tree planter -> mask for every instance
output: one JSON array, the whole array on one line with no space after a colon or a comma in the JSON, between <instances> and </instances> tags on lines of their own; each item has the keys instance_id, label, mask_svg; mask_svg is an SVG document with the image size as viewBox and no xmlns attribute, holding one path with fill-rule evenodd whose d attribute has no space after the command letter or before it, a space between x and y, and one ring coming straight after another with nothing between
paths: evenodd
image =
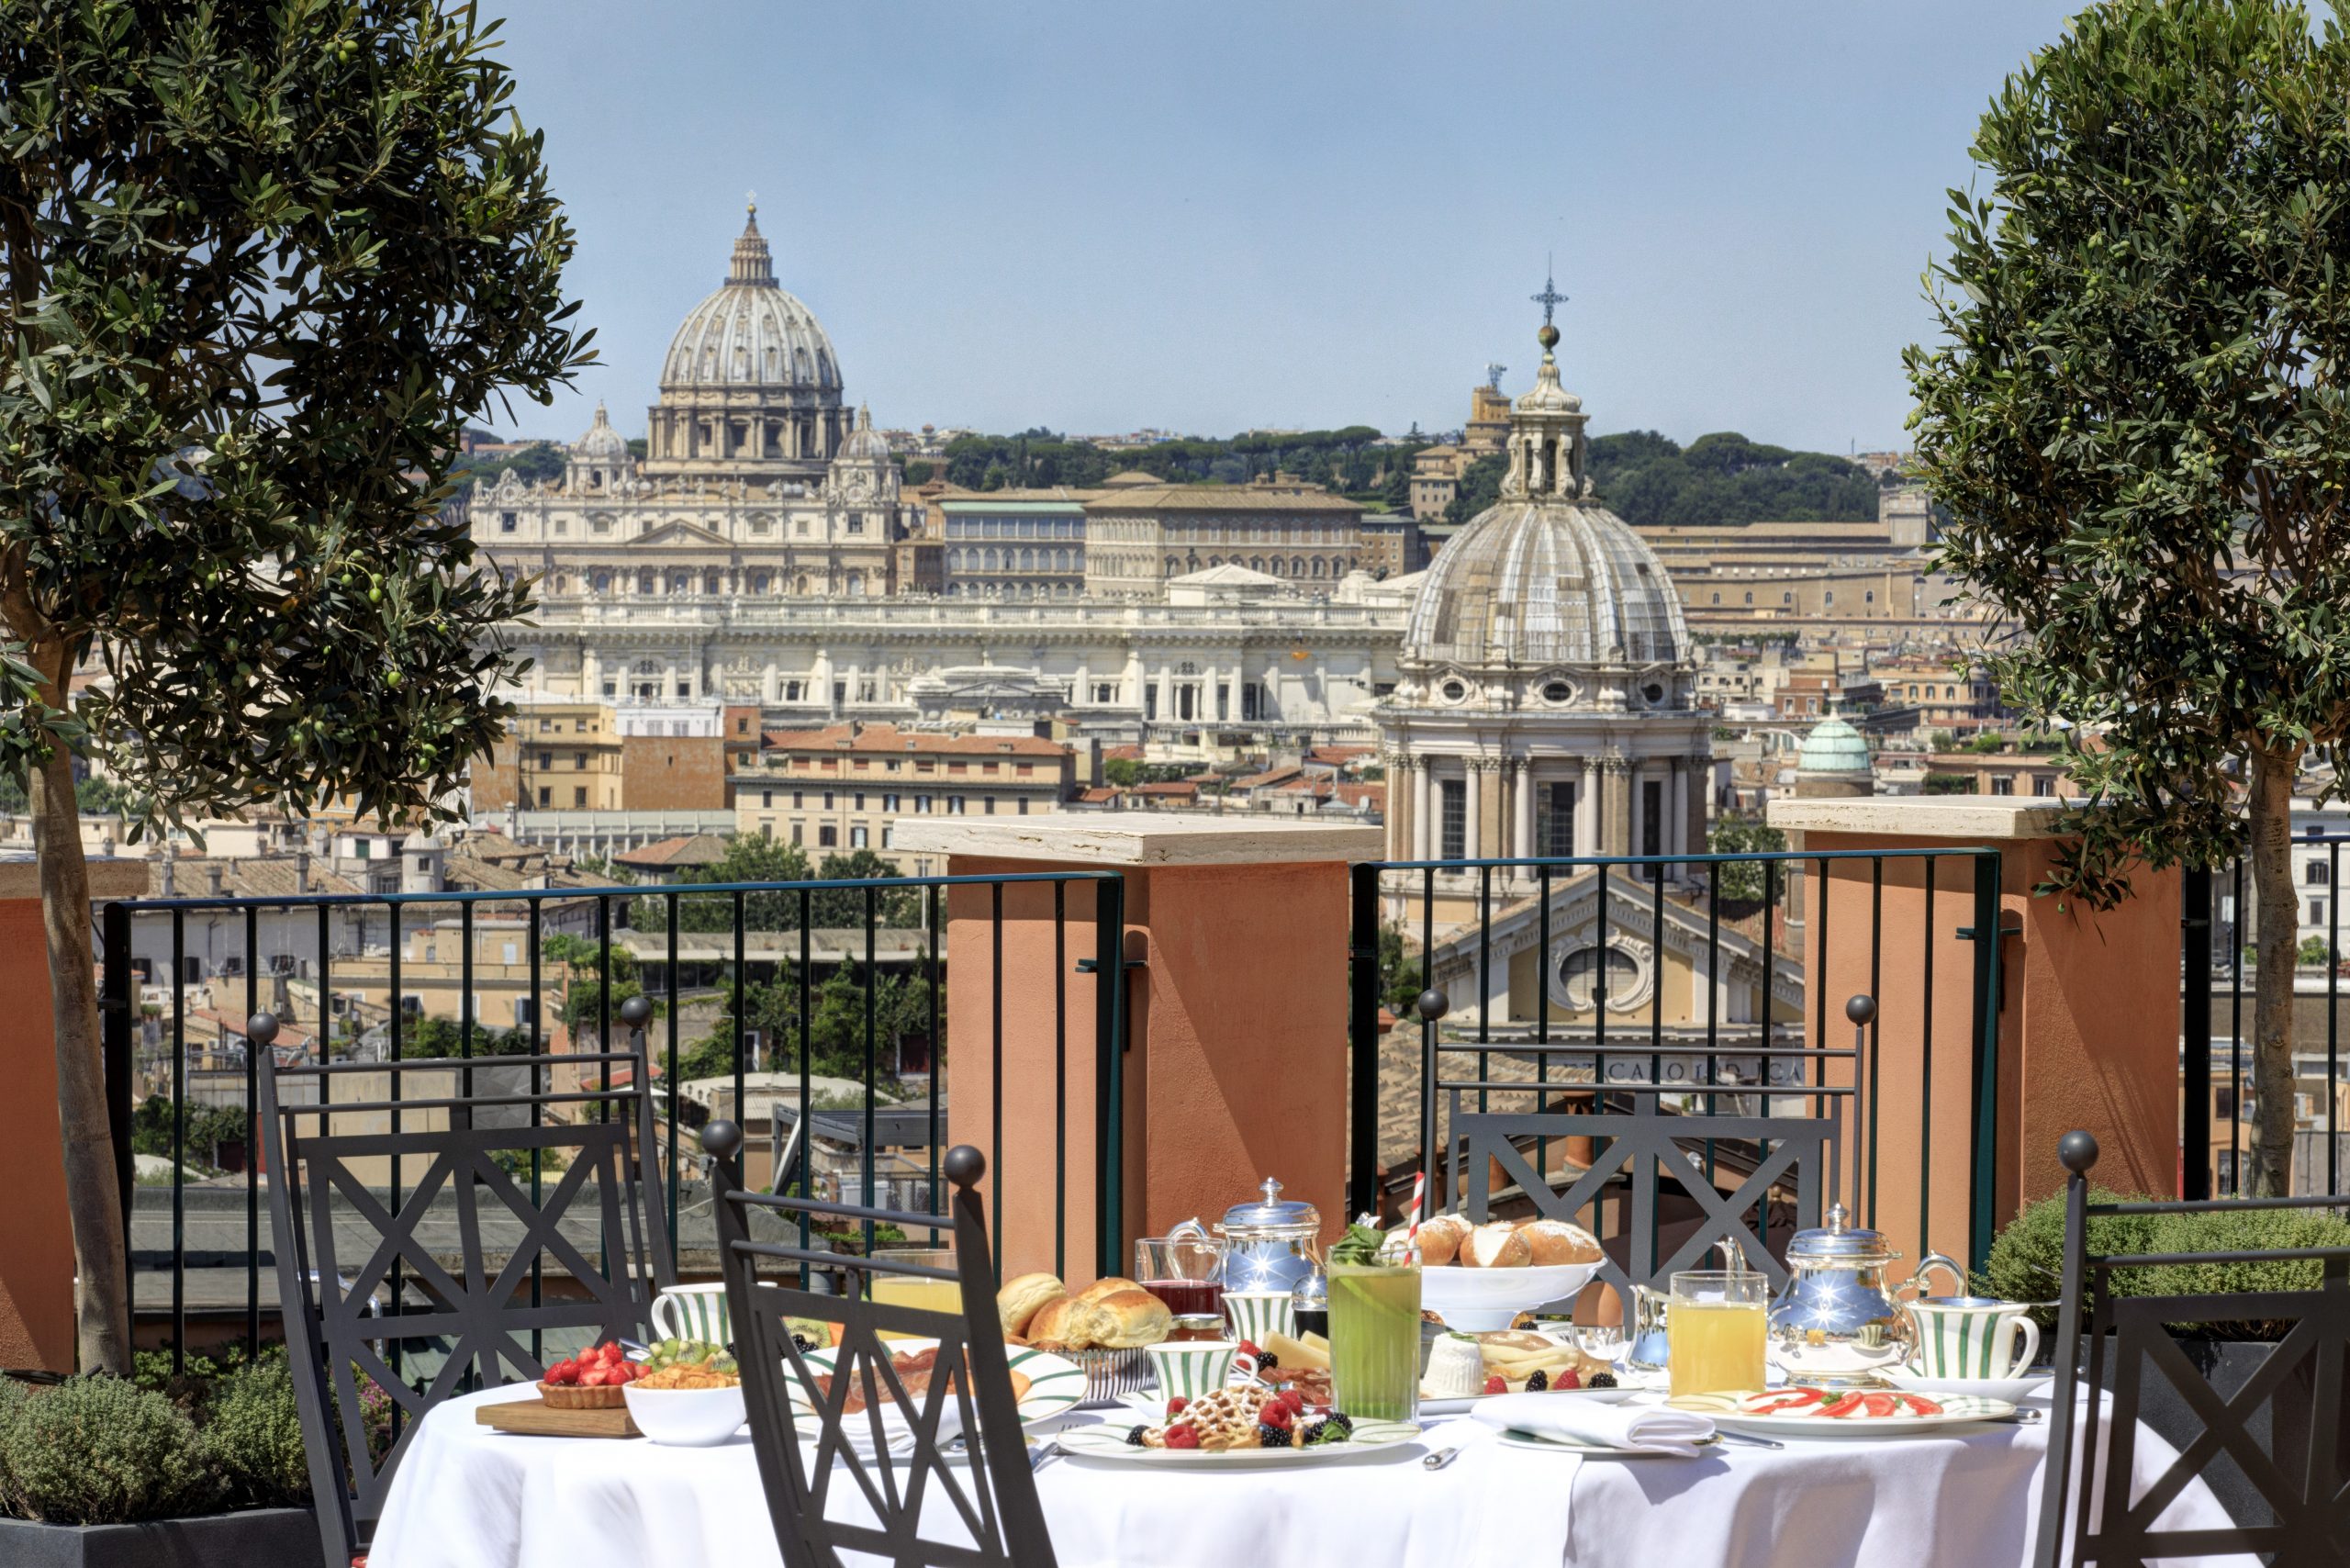
<instances>
[{"instance_id":1,"label":"tree planter","mask_svg":"<svg viewBox=\"0 0 2350 1568\"><path fill-rule=\"evenodd\" d=\"M0 1562L10 1568L318 1568L319 1546L319 1529L311 1509L274 1508L122 1525L69 1526L0 1518Z\"/></svg>"},{"instance_id":2,"label":"tree planter","mask_svg":"<svg viewBox=\"0 0 2350 1568\"><path fill-rule=\"evenodd\" d=\"M2291 1456L2307 1454L2313 1398L2314 1358L2306 1357L2244 1423L2245 1431L2264 1451L2278 1459L2288 1475L2299 1473ZM2179 1349L2222 1399L2231 1399L2258 1372L2277 1346L2266 1341L2179 1339ZM2139 1397L2139 1418L2176 1450L2183 1450L2205 1434L2205 1422L2165 1377L2151 1367L2143 1369ZM2221 1458L2206 1464L2201 1476L2240 1526L2258 1526L2275 1522L2270 1507L2232 1462ZM2335 1453L2350 1455L2350 1401L2344 1402Z\"/></svg>"}]
</instances>

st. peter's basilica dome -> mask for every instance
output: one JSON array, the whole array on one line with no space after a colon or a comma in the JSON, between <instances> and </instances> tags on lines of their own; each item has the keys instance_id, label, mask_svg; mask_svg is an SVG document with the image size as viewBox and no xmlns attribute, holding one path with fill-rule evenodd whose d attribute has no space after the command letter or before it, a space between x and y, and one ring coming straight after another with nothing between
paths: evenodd
<instances>
[{"instance_id":1,"label":"st. peter's basilica dome","mask_svg":"<svg viewBox=\"0 0 2350 1568\"><path fill-rule=\"evenodd\" d=\"M747 386L838 390L843 383L829 338L806 306L777 283L767 243L756 226L755 207L742 235L734 241L727 283L701 301L686 318L674 337L664 364L663 386Z\"/></svg>"}]
</instances>

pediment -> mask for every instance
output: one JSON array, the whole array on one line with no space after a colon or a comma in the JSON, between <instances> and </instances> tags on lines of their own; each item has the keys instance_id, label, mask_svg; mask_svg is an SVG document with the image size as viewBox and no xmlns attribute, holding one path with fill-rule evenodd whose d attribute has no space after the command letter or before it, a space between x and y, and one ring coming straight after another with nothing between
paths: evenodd
<instances>
[{"instance_id":1,"label":"pediment","mask_svg":"<svg viewBox=\"0 0 2350 1568\"><path fill-rule=\"evenodd\" d=\"M675 546L683 544L727 546L732 542L706 527L682 520L674 519L660 524L624 543L630 547Z\"/></svg>"}]
</instances>

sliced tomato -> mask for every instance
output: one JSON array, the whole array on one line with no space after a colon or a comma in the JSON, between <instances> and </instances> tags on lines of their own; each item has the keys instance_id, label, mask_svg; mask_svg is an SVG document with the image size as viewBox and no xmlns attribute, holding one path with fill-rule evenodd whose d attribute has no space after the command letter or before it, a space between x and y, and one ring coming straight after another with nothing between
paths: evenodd
<instances>
[{"instance_id":1,"label":"sliced tomato","mask_svg":"<svg viewBox=\"0 0 2350 1568\"><path fill-rule=\"evenodd\" d=\"M1917 1417L1935 1417L1944 1414L1943 1407L1934 1400L1911 1394L1901 1394L1897 1396L1902 1406L1906 1406L1910 1414Z\"/></svg>"},{"instance_id":2,"label":"sliced tomato","mask_svg":"<svg viewBox=\"0 0 2350 1568\"><path fill-rule=\"evenodd\" d=\"M1742 1403L1746 1413L1753 1415L1794 1414L1825 1403L1831 1397L1821 1389L1792 1387L1785 1390L1751 1397Z\"/></svg>"},{"instance_id":3,"label":"sliced tomato","mask_svg":"<svg viewBox=\"0 0 2350 1568\"><path fill-rule=\"evenodd\" d=\"M1869 1396L1860 1392L1852 1392L1841 1394L1820 1407L1818 1414L1824 1418L1845 1418L1866 1412L1866 1401Z\"/></svg>"}]
</instances>

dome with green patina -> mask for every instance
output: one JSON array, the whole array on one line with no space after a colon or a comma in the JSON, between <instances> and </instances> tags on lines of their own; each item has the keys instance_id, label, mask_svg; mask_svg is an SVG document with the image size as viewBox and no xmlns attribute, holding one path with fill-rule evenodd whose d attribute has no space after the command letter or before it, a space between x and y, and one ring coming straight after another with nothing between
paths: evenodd
<instances>
[{"instance_id":1,"label":"dome with green patina","mask_svg":"<svg viewBox=\"0 0 2350 1568\"><path fill-rule=\"evenodd\" d=\"M1865 737L1841 716L1832 713L1815 725L1797 753L1797 770L1803 776L1870 776L1872 760Z\"/></svg>"}]
</instances>

